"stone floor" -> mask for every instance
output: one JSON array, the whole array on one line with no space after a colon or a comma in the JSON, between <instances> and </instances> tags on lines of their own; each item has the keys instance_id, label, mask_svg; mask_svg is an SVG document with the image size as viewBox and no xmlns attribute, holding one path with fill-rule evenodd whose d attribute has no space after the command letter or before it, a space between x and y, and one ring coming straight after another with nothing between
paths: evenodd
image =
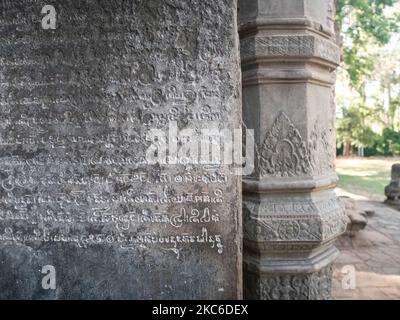
<instances>
[{"instance_id":1,"label":"stone floor","mask_svg":"<svg viewBox=\"0 0 400 320\"><path fill-rule=\"evenodd\" d=\"M337 247L341 250L341 254L338 259L334 267L333 295L333 299L400 299L400 211L395 210L387 206L382 203L370 201L365 198L352 195L357 201L357 211L374 210L375 214L368 218L368 225L364 230L360 231L352 238L345 235L340 238L337 242ZM349 278L354 269L355 277Z\"/></svg>"}]
</instances>

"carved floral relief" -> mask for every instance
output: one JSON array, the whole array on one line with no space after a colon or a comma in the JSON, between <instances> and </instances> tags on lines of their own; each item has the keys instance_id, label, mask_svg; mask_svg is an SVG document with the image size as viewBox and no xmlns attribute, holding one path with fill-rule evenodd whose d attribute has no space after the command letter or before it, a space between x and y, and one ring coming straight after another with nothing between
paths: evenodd
<instances>
[{"instance_id":1,"label":"carved floral relief","mask_svg":"<svg viewBox=\"0 0 400 320\"><path fill-rule=\"evenodd\" d=\"M306 175L314 175L319 176L327 172L334 170L334 164L335 154L330 142L331 130L321 128L316 120L309 140L307 144L304 140L299 131L284 112L280 112L271 128L267 133L259 154L259 171L262 177L268 176L279 177L290 177Z\"/></svg>"}]
</instances>

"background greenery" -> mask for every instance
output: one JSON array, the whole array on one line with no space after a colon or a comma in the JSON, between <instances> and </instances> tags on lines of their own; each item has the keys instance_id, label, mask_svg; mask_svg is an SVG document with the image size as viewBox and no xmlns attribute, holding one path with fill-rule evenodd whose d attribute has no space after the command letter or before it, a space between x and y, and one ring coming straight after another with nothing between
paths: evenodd
<instances>
[{"instance_id":1,"label":"background greenery","mask_svg":"<svg viewBox=\"0 0 400 320\"><path fill-rule=\"evenodd\" d=\"M381 155L389 156L400 155L400 49L398 44L400 27L400 5L398 0L337 0L337 27L340 32L340 44L342 48L342 65L338 72L337 101L338 106L337 121L337 141L338 153L347 156L355 154L360 156Z\"/></svg>"}]
</instances>

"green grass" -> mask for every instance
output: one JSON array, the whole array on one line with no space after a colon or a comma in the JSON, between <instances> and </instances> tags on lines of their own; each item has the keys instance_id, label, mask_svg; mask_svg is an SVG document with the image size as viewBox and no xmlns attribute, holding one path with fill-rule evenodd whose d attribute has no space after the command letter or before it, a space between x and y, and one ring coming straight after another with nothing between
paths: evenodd
<instances>
[{"instance_id":1,"label":"green grass","mask_svg":"<svg viewBox=\"0 0 400 320\"><path fill-rule=\"evenodd\" d=\"M384 187L389 184L391 168L392 164L400 162L400 159L392 158L363 158L345 159L338 158L336 162L337 172L339 179L338 186L349 192L367 197L373 200L380 201L385 200L384 191Z\"/></svg>"}]
</instances>

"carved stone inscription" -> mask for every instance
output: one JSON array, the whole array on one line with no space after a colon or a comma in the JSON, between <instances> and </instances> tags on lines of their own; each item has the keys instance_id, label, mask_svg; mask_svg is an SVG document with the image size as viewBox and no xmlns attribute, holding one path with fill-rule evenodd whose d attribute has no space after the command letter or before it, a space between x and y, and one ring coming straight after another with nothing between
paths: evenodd
<instances>
[{"instance_id":1,"label":"carved stone inscription","mask_svg":"<svg viewBox=\"0 0 400 320\"><path fill-rule=\"evenodd\" d=\"M51 1L57 13L55 29L43 29L41 9L48 3L37 0L0 1L0 298L51 299L151 299L240 299L240 240L239 177L231 175L225 166L148 164L145 154L153 142L148 139L149 131L155 129L167 131L169 122L174 121L179 129L240 128L240 104L235 1L191 0L69 0ZM46 266L55 273L54 286L43 287L41 270Z\"/></svg>"}]
</instances>

